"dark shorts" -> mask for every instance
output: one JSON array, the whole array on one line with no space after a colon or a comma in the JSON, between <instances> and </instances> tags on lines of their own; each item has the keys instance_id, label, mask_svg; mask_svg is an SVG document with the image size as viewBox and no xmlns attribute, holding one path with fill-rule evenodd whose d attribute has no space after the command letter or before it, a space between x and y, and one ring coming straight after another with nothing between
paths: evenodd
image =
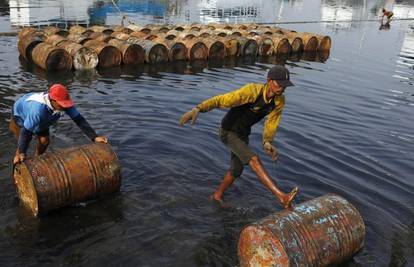
<instances>
[{"instance_id":1,"label":"dark shorts","mask_svg":"<svg viewBox=\"0 0 414 267\"><path fill-rule=\"evenodd\" d=\"M230 170L233 176L237 178L243 173L244 165L248 164L252 157L256 155L248 146L249 141L248 137L240 137L237 133L220 128L219 135L222 142L228 147L231 152L231 165Z\"/></svg>"},{"instance_id":2,"label":"dark shorts","mask_svg":"<svg viewBox=\"0 0 414 267\"><path fill-rule=\"evenodd\" d=\"M20 130L23 127L22 124L19 119L12 114L10 121L9 127L10 131L14 134L16 139L18 139L19 138ZM37 132L33 135L40 136L49 136L49 129L47 129L40 132Z\"/></svg>"}]
</instances>

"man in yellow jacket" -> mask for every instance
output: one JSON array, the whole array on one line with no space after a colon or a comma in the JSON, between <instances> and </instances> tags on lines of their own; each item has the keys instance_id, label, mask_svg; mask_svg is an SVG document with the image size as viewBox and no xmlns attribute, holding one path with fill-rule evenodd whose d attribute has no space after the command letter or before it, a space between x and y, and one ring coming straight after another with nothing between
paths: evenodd
<instances>
[{"instance_id":1,"label":"man in yellow jacket","mask_svg":"<svg viewBox=\"0 0 414 267\"><path fill-rule=\"evenodd\" d=\"M273 160L277 160L278 156L277 150L272 144L281 116L285 101L283 93L286 87L294 85L290 82L290 76L289 72L285 67L276 65L269 70L266 84L248 84L237 90L221 95L215 96L202 102L181 117L180 122L181 126L190 121L192 126L195 122L199 112L207 112L217 108L230 108L222 121L220 131L220 137L223 143L228 147L231 152L231 165L219 187L212 196L213 199L222 202L222 196L225 191L242 173L245 165L250 165L251 169L255 172L260 181L275 195L282 205L286 208L290 207L292 202L298 191L297 186L289 193L282 192L273 181L263 166L258 156L248 147L249 137L251 131L251 127L262 119L267 116L264 127L263 136L263 148L265 152L271 156Z\"/></svg>"}]
</instances>

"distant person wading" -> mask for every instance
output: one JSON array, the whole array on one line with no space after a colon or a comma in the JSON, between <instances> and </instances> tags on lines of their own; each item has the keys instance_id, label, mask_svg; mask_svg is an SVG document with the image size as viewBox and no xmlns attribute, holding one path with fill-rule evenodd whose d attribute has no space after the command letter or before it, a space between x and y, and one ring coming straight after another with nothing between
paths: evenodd
<instances>
[{"instance_id":1,"label":"distant person wading","mask_svg":"<svg viewBox=\"0 0 414 267\"><path fill-rule=\"evenodd\" d=\"M393 17L394 13L391 11L387 11L384 7L382 10L381 24L384 24L384 16L385 18L386 16L387 20L385 24L390 24L391 21Z\"/></svg>"},{"instance_id":2,"label":"distant person wading","mask_svg":"<svg viewBox=\"0 0 414 267\"><path fill-rule=\"evenodd\" d=\"M28 93L17 100L13 106L11 119L9 128L18 140L18 147L12 164L20 163L26 159L26 154L29 144L32 139L33 135L37 136L38 142L36 149L35 155L43 154L46 150L49 144L49 127L56 122L66 113L92 141L98 142L107 143L107 138L102 136L98 136L94 130L80 113L76 109L73 102L70 98L67 88L60 84L53 84L50 88L48 92L33 93Z\"/></svg>"},{"instance_id":3,"label":"distant person wading","mask_svg":"<svg viewBox=\"0 0 414 267\"><path fill-rule=\"evenodd\" d=\"M286 87L294 85L290 82L289 72L285 67L279 66L275 66L269 70L266 84L248 84L237 90L226 94L215 96L202 102L181 117L180 122L181 126L190 121L192 126L195 122L199 112L207 112L217 108L230 108L222 121L220 131L220 139L227 146L231 153L231 165L219 187L212 196L213 199L222 203L222 196L226 189L231 186L235 179L241 176L244 166L248 164L255 173L259 179L272 193L280 202L285 208L289 208L298 191L297 186L289 193L283 193L273 181L263 166L258 156L249 148L248 144L252 126L267 116L264 127L263 138L263 148L265 152L271 156L273 160L277 160L278 156L278 151L272 144L281 116L285 101L283 93Z\"/></svg>"}]
</instances>

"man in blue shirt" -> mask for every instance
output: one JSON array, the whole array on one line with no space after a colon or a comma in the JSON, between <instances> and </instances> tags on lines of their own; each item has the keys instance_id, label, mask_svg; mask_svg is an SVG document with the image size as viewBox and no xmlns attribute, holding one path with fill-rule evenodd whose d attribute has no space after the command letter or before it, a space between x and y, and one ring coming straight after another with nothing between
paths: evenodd
<instances>
[{"instance_id":1,"label":"man in blue shirt","mask_svg":"<svg viewBox=\"0 0 414 267\"><path fill-rule=\"evenodd\" d=\"M30 93L23 96L16 101L12 109L12 117L10 123L10 129L18 140L18 147L14 158L13 163L16 164L25 160L28 147L33 135L38 136L38 142L35 155L39 155L45 152L49 144L49 127L66 113L92 141L107 143L107 138L102 136L98 136L94 130L80 113L76 109L73 102L70 97L67 88L60 84L55 84L50 87L49 92L35 93Z\"/></svg>"}]
</instances>

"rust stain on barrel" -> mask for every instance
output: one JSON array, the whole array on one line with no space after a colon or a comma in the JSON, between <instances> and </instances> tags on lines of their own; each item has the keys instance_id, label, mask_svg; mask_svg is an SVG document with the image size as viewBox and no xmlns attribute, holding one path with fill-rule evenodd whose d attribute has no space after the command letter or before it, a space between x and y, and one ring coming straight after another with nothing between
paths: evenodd
<instances>
[{"instance_id":1,"label":"rust stain on barrel","mask_svg":"<svg viewBox=\"0 0 414 267\"><path fill-rule=\"evenodd\" d=\"M63 207L76 203L92 199L104 194L112 193L119 190L121 182L120 166L116 155L108 144L104 144L96 143L49 153L26 160L25 162L16 166L14 176L17 183L17 187L18 195L23 205L27 207L35 216Z\"/></svg>"},{"instance_id":2,"label":"rust stain on barrel","mask_svg":"<svg viewBox=\"0 0 414 267\"><path fill-rule=\"evenodd\" d=\"M291 52L292 48L290 44L288 39L283 35L275 33L274 32L271 36L272 42L273 40L274 50L274 54L288 54Z\"/></svg>"},{"instance_id":3,"label":"rust stain on barrel","mask_svg":"<svg viewBox=\"0 0 414 267\"><path fill-rule=\"evenodd\" d=\"M162 44L150 41L150 40L141 39L134 37L130 37L127 41L127 42L137 44L141 46L145 51L145 61L149 63L163 63L168 61L168 50L166 46Z\"/></svg>"},{"instance_id":4,"label":"rust stain on barrel","mask_svg":"<svg viewBox=\"0 0 414 267\"><path fill-rule=\"evenodd\" d=\"M98 63L98 56L96 52L91 49L90 49L79 44L71 41L63 41L58 44L58 47L60 47L64 49L72 56L73 66L76 70L83 69L92 69L96 67Z\"/></svg>"},{"instance_id":5,"label":"rust stain on barrel","mask_svg":"<svg viewBox=\"0 0 414 267\"><path fill-rule=\"evenodd\" d=\"M32 58L34 63L43 69L47 71L68 70L72 69L72 58L65 50L51 45L46 43L40 43L33 49L32 54Z\"/></svg>"},{"instance_id":6,"label":"rust stain on barrel","mask_svg":"<svg viewBox=\"0 0 414 267\"><path fill-rule=\"evenodd\" d=\"M112 39L107 43L114 46L120 50L122 54L122 63L125 64L139 64L144 63L145 57L145 51L140 45L136 44L132 44L125 41L116 39Z\"/></svg>"},{"instance_id":7,"label":"rust stain on barrel","mask_svg":"<svg viewBox=\"0 0 414 267\"><path fill-rule=\"evenodd\" d=\"M90 40L85 43L84 46L94 50L98 55L99 60L98 67L104 67L102 68L118 66L121 64L122 60L122 53L115 47L106 43L95 40Z\"/></svg>"},{"instance_id":8,"label":"rust stain on barrel","mask_svg":"<svg viewBox=\"0 0 414 267\"><path fill-rule=\"evenodd\" d=\"M45 40L45 43L52 44L50 45L56 46L61 42L65 41L66 39L66 38L56 34L48 36Z\"/></svg>"},{"instance_id":9,"label":"rust stain on barrel","mask_svg":"<svg viewBox=\"0 0 414 267\"><path fill-rule=\"evenodd\" d=\"M365 236L365 227L362 217L353 205L340 196L330 194L308 201L297 206L292 211L286 210L273 214L245 227L240 234L238 246L239 261L241 267L254 266L280 266L284 267L297 266L329 266L337 264L351 257L362 248Z\"/></svg>"},{"instance_id":10,"label":"rust stain on barrel","mask_svg":"<svg viewBox=\"0 0 414 267\"><path fill-rule=\"evenodd\" d=\"M18 45L18 50L21 56L25 58L26 60L31 61L32 61L32 52L35 47L39 44L42 43L43 38L42 37L37 35L33 36L29 34L25 35L21 38L19 38Z\"/></svg>"}]
</instances>

